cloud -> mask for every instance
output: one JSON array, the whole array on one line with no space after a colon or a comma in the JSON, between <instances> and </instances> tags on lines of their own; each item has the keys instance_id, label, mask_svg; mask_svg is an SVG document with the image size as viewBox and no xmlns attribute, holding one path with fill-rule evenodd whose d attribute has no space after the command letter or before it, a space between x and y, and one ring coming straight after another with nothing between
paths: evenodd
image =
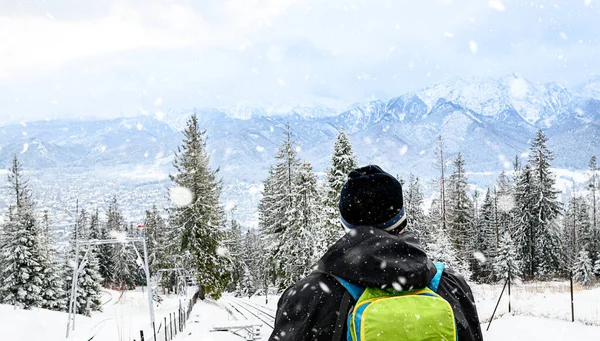
<instances>
[{"instance_id":1,"label":"cloud","mask_svg":"<svg viewBox=\"0 0 600 341\"><path fill-rule=\"evenodd\" d=\"M157 1L140 2L132 1L115 2L110 5L106 15L80 20L56 20L62 16L46 11L44 15L27 13L14 16L0 16L0 45L6 53L0 54L0 80L25 74L35 74L41 70L49 70L84 57L148 48L176 49L189 46L206 47L229 47L252 30L269 24L271 16L280 14L294 2L290 0L279 1L229 0L215 10L221 14L221 20L217 23L208 21L202 11L207 11L213 6L209 0L203 8L197 9L187 5ZM64 1L65 9L70 3Z\"/></svg>"}]
</instances>

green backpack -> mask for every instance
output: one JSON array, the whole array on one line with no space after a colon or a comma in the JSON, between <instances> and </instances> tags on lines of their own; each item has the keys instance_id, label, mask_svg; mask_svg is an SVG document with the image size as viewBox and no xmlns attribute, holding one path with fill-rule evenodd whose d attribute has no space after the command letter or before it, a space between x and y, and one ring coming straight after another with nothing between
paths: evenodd
<instances>
[{"instance_id":1,"label":"green backpack","mask_svg":"<svg viewBox=\"0 0 600 341\"><path fill-rule=\"evenodd\" d=\"M337 280L343 285L356 302L347 319L347 341L419 341L432 340L458 341L457 330L453 310L450 304L436 292L444 269L444 263L435 263L437 271L427 288L405 291L398 291L392 288L384 289L373 287L363 288L336 276ZM339 314L344 314L348 309L344 301ZM334 333L334 340L336 340L336 333L341 338L340 324Z\"/></svg>"}]
</instances>

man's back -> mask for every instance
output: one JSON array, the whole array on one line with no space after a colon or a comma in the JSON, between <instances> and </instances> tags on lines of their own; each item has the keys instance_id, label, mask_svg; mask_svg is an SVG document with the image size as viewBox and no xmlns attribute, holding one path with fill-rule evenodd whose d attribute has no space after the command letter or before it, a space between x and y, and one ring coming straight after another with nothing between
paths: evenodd
<instances>
[{"instance_id":1,"label":"man's back","mask_svg":"<svg viewBox=\"0 0 600 341\"><path fill-rule=\"evenodd\" d=\"M393 235L375 228L361 227L352 230L329 249L319 262L317 271L289 288L280 299L273 333L269 340L331 340L334 332L342 298L346 290L332 275L338 276L360 286L384 288L401 285L403 290L423 288L431 281L436 271L435 265L427 257L412 234ZM445 269L437 292L449 302L453 309L457 326L459 340L483 340L472 293L464 279L450 269ZM349 311L339 312L345 317Z\"/></svg>"}]
</instances>

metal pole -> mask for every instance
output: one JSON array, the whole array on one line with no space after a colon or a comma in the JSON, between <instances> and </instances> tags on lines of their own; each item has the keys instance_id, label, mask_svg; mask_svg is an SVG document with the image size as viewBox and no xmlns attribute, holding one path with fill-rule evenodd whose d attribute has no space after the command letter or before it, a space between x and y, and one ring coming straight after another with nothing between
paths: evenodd
<instances>
[{"instance_id":1,"label":"metal pole","mask_svg":"<svg viewBox=\"0 0 600 341\"><path fill-rule=\"evenodd\" d=\"M508 312L511 313L511 272L510 267L509 265L508 274Z\"/></svg>"},{"instance_id":2,"label":"metal pole","mask_svg":"<svg viewBox=\"0 0 600 341\"><path fill-rule=\"evenodd\" d=\"M77 303L76 305L77 299L78 279L79 265L78 260L79 262L79 244L77 240L76 241L76 248L75 265L76 265L74 270L75 274L75 279L74 283L73 296L74 297L73 302L73 307L72 318L73 322L72 329L74 332L75 328L75 322ZM77 236L77 228L76 230L76 238Z\"/></svg>"},{"instance_id":3,"label":"metal pole","mask_svg":"<svg viewBox=\"0 0 600 341\"><path fill-rule=\"evenodd\" d=\"M71 327L72 314L73 310L74 295L74 291L77 275L77 271L78 267L77 260L75 260L75 264L73 270L72 282L71 289L69 304L68 322L67 327L66 334L66 338L69 338L69 331Z\"/></svg>"},{"instance_id":4,"label":"metal pole","mask_svg":"<svg viewBox=\"0 0 600 341\"><path fill-rule=\"evenodd\" d=\"M151 321L150 325L153 325L155 321L155 314L153 305L152 292L150 282L150 273L149 271L148 260L146 242L145 238L142 239L144 258L144 269L146 277L146 283L148 287L147 293L148 297L148 301L150 313L150 317Z\"/></svg>"},{"instance_id":5,"label":"metal pole","mask_svg":"<svg viewBox=\"0 0 600 341\"><path fill-rule=\"evenodd\" d=\"M574 322L574 306L573 289L573 273L571 269L570 274L570 286L571 304L572 322Z\"/></svg>"},{"instance_id":6,"label":"metal pole","mask_svg":"<svg viewBox=\"0 0 600 341\"><path fill-rule=\"evenodd\" d=\"M494 310L489 322L488 326L486 330L487 331L488 331L491 324L493 320L494 316L499 304L503 294L508 282L508 277L507 280L506 280L501 293Z\"/></svg>"},{"instance_id":7,"label":"metal pole","mask_svg":"<svg viewBox=\"0 0 600 341\"><path fill-rule=\"evenodd\" d=\"M165 341L169 341L167 339L167 328L166 317L164 317L164 327Z\"/></svg>"}]
</instances>

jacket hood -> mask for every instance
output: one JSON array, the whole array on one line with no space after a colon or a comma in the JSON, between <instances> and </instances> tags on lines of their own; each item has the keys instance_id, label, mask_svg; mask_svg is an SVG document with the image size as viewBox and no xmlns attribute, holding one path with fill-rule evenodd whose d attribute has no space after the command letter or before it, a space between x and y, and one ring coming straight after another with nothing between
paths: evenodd
<instances>
[{"instance_id":1,"label":"jacket hood","mask_svg":"<svg viewBox=\"0 0 600 341\"><path fill-rule=\"evenodd\" d=\"M406 232L399 235L392 235L382 230L370 227L358 227L351 230L331 247L318 263L318 270L327 273L337 276L359 285L367 287L378 287L382 288L391 287L397 289L408 290L426 287L436 273L435 265L427 257L415 236L411 232Z\"/></svg>"}]
</instances>

